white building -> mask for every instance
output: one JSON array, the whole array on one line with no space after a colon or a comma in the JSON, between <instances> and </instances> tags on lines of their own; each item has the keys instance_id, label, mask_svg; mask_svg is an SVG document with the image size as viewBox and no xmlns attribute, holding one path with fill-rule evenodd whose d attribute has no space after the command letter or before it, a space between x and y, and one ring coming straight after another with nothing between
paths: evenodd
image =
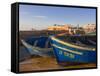
<instances>
[{"instance_id":1,"label":"white building","mask_svg":"<svg viewBox=\"0 0 100 76\"><path fill-rule=\"evenodd\" d=\"M96 25L94 24L86 24L88 25L84 25L83 28L86 33L93 32L97 31L96 30Z\"/></svg>"}]
</instances>

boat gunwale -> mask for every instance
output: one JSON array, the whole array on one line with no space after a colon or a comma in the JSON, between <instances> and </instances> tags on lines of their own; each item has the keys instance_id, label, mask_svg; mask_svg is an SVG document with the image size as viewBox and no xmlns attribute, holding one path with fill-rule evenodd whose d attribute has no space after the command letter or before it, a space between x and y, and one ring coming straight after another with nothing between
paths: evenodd
<instances>
[{"instance_id":1,"label":"boat gunwale","mask_svg":"<svg viewBox=\"0 0 100 76\"><path fill-rule=\"evenodd\" d=\"M86 47L85 48L77 45L74 45L66 41L66 42L63 41L53 36L51 36L51 39L60 43L65 45L70 46L74 48L85 50L91 51L95 51L95 48L94 48L88 47L90 48Z\"/></svg>"},{"instance_id":2,"label":"boat gunwale","mask_svg":"<svg viewBox=\"0 0 100 76\"><path fill-rule=\"evenodd\" d=\"M84 54L82 52L74 51L69 49L63 48L54 44L52 44L52 46L65 51L76 54L80 55Z\"/></svg>"},{"instance_id":3,"label":"boat gunwale","mask_svg":"<svg viewBox=\"0 0 100 76\"><path fill-rule=\"evenodd\" d=\"M51 48L44 48L33 46L29 44L25 41L22 39L21 41L23 45L29 47L30 45L31 48L35 48L39 50L52 50L52 46ZM23 44L23 42L24 42L24 43Z\"/></svg>"}]
</instances>

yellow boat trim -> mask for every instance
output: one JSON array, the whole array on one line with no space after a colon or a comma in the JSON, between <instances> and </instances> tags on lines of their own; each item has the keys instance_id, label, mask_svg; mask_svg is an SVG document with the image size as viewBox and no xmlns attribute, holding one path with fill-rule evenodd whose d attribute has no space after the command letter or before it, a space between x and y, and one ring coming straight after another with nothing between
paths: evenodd
<instances>
[{"instance_id":1,"label":"yellow boat trim","mask_svg":"<svg viewBox=\"0 0 100 76\"><path fill-rule=\"evenodd\" d=\"M62 50L64 50L68 52L74 53L79 55L83 55L83 53L71 50L67 49L68 48L63 48L54 44L51 45Z\"/></svg>"},{"instance_id":2,"label":"yellow boat trim","mask_svg":"<svg viewBox=\"0 0 100 76\"><path fill-rule=\"evenodd\" d=\"M84 47L86 48L75 45L71 44L67 42L62 41L54 37L51 37L51 39L56 41L62 44L73 47L74 48L85 50L88 50L95 51L95 48L90 48Z\"/></svg>"}]
</instances>

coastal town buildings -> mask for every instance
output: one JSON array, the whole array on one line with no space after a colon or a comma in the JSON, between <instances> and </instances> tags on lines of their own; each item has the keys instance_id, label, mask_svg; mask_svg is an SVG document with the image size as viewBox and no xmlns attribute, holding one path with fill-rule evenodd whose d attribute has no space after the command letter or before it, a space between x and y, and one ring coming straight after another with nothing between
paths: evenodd
<instances>
[{"instance_id":1,"label":"coastal town buildings","mask_svg":"<svg viewBox=\"0 0 100 76\"><path fill-rule=\"evenodd\" d=\"M55 31L53 30L58 31L67 31L72 28L72 25L68 24L64 25L58 25L50 26L46 29L48 30L51 31Z\"/></svg>"},{"instance_id":2,"label":"coastal town buildings","mask_svg":"<svg viewBox=\"0 0 100 76\"><path fill-rule=\"evenodd\" d=\"M85 25L82 27L86 33L93 32L97 31L96 30L96 25L94 24L88 24L86 25Z\"/></svg>"},{"instance_id":3,"label":"coastal town buildings","mask_svg":"<svg viewBox=\"0 0 100 76\"><path fill-rule=\"evenodd\" d=\"M84 31L85 33L94 32L96 31L96 25L94 24L87 24L80 27L80 26L75 27L70 24L65 24L67 25L59 25L49 26L47 29L47 30L52 31L65 31L74 32L75 34L76 30Z\"/></svg>"}]
</instances>

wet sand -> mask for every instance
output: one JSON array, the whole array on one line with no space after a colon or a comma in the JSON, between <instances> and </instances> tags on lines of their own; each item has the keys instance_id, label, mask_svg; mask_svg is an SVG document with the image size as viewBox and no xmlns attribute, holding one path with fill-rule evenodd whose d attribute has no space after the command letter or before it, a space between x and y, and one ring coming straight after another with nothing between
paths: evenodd
<instances>
[{"instance_id":1,"label":"wet sand","mask_svg":"<svg viewBox=\"0 0 100 76\"><path fill-rule=\"evenodd\" d=\"M20 62L19 67L19 71L23 72L28 71L34 71L47 70L51 70L62 69L66 69L79 68L87 68L96 67L96 64L91 63L87 64L81 64L75 65L77 64L73 65L75 64L72 65L62 66L58 64L55 58L49 57L34 57L29 59L28 59L24 61Z\"/></svg>"}]
</instances>

